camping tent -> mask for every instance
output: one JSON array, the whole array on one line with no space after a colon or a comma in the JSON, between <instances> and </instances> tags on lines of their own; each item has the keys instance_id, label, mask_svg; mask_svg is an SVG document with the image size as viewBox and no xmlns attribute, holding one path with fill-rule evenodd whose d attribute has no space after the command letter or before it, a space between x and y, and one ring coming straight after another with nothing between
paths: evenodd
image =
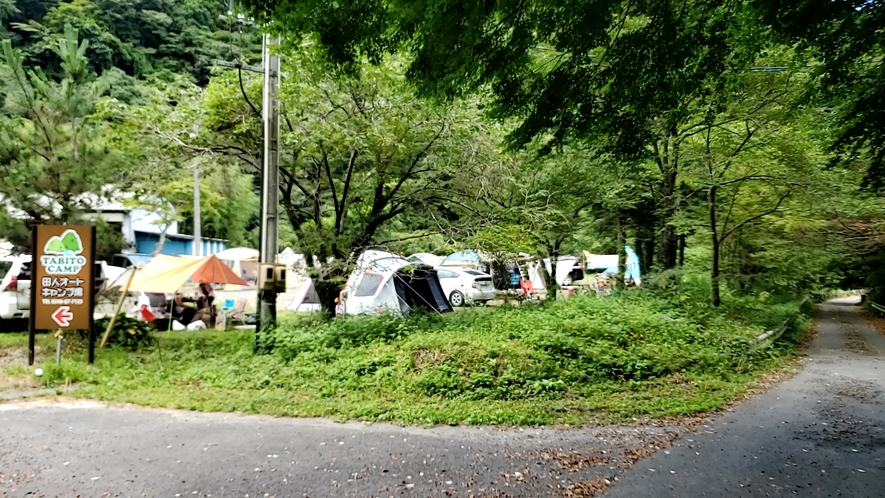
<instances>
[{"instance_id":1,"label":"camping tent","mask_svg":"<svg viewBox=\"0 0 885 498\"><path fill-rule=\"evenodd\" d=\"M311 278L305 278L301 285L295 293L295 297L288 307L288 310L300 312L313 312L321 310L321 305L318 294Z\"/></svg>"},{"instance_id":2,"label":"camping tent","mask_svg":"<svg viewBox=\"0 0 885 498\"><path fill-rule=\"evenodd\" d=\"M219 252L215 256L227 263L234 273L247 281L257 282L259 261L259 251L254 249L243 247L238 247Z\"/></svg>"},{"instance_id":3,"label":"camping tent","mask_svg":"<svg viewBox=\"0 0 885 498\"><path fill-rule=\"evenodd\" d=\"M583 251L584 261L584 267L589 271L595 270L599 272L614 275L618 273L618 255L596 255L592 254L587 251ZM626 259L625 274L624 276L626 280L633 280L636 285L640 285L641 281L641 272L639 258L631 246L625 246Z\"/></svg>"},{"instance_id":4,"label":"camping tent","mask_svg":"<svg viewBox=\"0 0 885 498\"><path fill-rule=\"evenodd\" d=\"M529 279L532 284L532 288L536 291L546 290L547 286L544 274L541 270L541 264L538 262L530 262L528 265L528 271Z\"/></svg>"},{"instance_id":5,"label":"camping tent","mask_svg":"<svg viewBox=\"0 0 885 498\"><path fill-rule=\"evenodd\" d=\"M406 315L413 309L419 307L432 309L438 312L453 311L444 295L435 271L431 269L418 269L410 275L400 269L413 264L406 259L386 252L369 250L359 256L356 267L348 279L345 289L345 300L339 304L338 314L354 315L387 312L398 315Z\"/></svg>"},{"instance_id":6,"label":"camping tent","mask_svg":"<svg viewBox=\"0 0 885 498\"><path fill-rule=\"evenodd\" d=\"M482 259L476 251L470 250L464 250L448 255L439 266L464 266L477 267L482 261Z\"/></svg>"},{"instance_id":7,"label":"camping tent","mask_svg":"<svg viewBox=\"0 0 885 498\"><path fill-rule=\"evenodd\" d=\"M636 286L641 285L641 274L639 257L630 246L625 246L626 257L625 280L629 281L632 280Z\"/></svg>"},{"instance_id":8,"label":"camping tent","mask_svg":"<svg viewBox=\"0 0 885 498\"><path fill-rule=\"evenodd\" d=\"M584 263L584 268L589 271L603 272L613 267L615 268L615 273L617 273L618 258L618 254L606 255L600 255L592 254L587 251L583 251Z\"/></svg>"},{"instance_id":9,"label":"camping tent","mask_svg":"<svg viewBox=\"0 0 885 498\"><path fill-rule=\"evenodd\" d=\"M579 262L579 258L568 255L564 255L557 258L557 262L555 280L559 285L564 285L572 271ZM544 259L545 268L549 275L552 271L552 266L550 257Z\"/></svg>"},{"instance_id":10,"label":"camping tent","mask_svg":"<svg viewBox=\"0 0 885 498\"><path fill-rule=\"evenodd\" d=\"M222 260L231 261L258 261L259 257L259 251L254 249L243 247L238 247L236 248L232 248L216 253L215 256Z\"/></svg>"},{"instance_id":11,"label":"camping tent","mask_svg":"<svg viewBox=\"0 0 885 498\"><path fill-rule=\"evenodd\" d=\"M438 266L442 263L444 258L439 256L434 255L429 253L417 253L412 255L407 258L410 261L414 263L427 265L433 267Z\"/></svg>"},{"instance_id":12,"label":"camping tent","mask_svg":"<svg viewBox=\"0 0 885 498\"><path fill-rule=\"evenodd\" d=\"M296 254L291 248L287 247L277 256L277 262L286 265L294 271L300 274L305 272L307 268L307 260L303 254Z\"/></svg>"}]
</instances>

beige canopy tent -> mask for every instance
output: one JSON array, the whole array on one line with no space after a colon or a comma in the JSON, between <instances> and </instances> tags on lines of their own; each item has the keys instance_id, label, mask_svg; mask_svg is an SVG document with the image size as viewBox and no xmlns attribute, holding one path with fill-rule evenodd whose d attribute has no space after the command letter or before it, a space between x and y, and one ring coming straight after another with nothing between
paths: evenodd
<instances>
[{"instance_id":1,"label":"beige canopy tent","mask_svg":"<svg viewBox=\"0 0 885 498\"><path fill-rule=\"evenodd\" d=\"M195 283L205 283L247 285L245 281L237 275L215 255L195 259L174 257L163 255L157 255L153 260L136 273L129 287L129 291L136 291L158 293L173 293L180 289L189 279Z\"/></svg>"}]
</instances>

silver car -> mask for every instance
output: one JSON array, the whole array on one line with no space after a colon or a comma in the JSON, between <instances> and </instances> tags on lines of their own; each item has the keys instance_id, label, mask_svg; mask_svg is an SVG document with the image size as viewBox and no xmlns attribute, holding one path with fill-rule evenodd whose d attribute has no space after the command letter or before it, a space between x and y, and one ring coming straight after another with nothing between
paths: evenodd
<instances>
[{"instance_id":1,"label":"silver car","mask_svg":"<svg viewBox=\"0 0 885 498\"><path fill-rule=\"evenodd\" d=\"M493 300L496 296L491 275L472 269L452 267L437 267L436 271L443 290L451 305L457 307L478 303L483 303Z\"/></svg>"}]
</instances>

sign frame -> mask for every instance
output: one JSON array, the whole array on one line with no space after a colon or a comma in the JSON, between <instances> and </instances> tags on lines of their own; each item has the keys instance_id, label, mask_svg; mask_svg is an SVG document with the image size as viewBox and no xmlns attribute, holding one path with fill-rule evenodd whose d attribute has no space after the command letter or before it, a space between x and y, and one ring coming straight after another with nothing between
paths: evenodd
<instances>
[{"instance_id":1,"label":"sign frame","mask_svg":"<svg viewBox=\"0 0 885 498\"><path fill-rule=\"evenodd\" d=\"M96 267L96 227L83 225L37 225L32 228L32 247L29 331L29 365L33 365L35 358L35 336L37 330L63 330L86 329L88 337L88 362L94 364L95 338L94 322ZM43 299L48 297L69 299Z\"/></svg>"}]
</instances>

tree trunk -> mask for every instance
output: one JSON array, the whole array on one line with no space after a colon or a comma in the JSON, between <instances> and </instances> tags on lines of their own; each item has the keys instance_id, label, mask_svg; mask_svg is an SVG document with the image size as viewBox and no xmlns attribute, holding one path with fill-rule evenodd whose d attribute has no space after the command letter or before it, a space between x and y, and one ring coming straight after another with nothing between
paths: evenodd
<instances>
[{"instance_id":1,"label":"tree trunk","mask_svg":"<svg viewBox=\"0 0 885 498\"><path fill-rule=\"evenodd\" d=\"M617 246L618 262L617 275L615 278L615 284L618 289L621 290L625 287L624 278L626 270L626 260L625 245L626 235L625 233L623 215L617 215Z\"/></svg>"},{"instance_id":2,"label":"tree trunk","mask_svg":"<svg viewBox=\"0 0 885 498\"><path fill-rule=\"evenodd\" d=\"M322 311L329 316L334 316L337 304L337 300L347 279L337 278L315 279L314 284Z\"/></svg>"},{"instance_id":3,"label":"tree trunk","mask_svg":"<svg viewBox=\"0 0 885 498\"><path fill-rule=\"evenodd\" d=\"M661 225L659 237L659 262L662 271L674 268L677 262L677 252L678 240L674 228L671 223L679 208L680 200L680 193L677 188L679 152L679 144L676 140L676 129L669 129L661 139L663 154L658 158L662 173L661 188L661 215L659 220Z\"/></svg>"},{"instance_id":4,"label":"tree trunk","mask_svg":"<svg viewBox=\"0 0 885 498\"><path fill-rule=\"evenodd\" d=\"M547 299L555 300L557 297L557 293L559 286L556 276L557 274L557 270L559 251L562 242L557 239L552 246L548 245L548 252L550 256L551 266L551 271L547 273L546 277L547 289Z\"/></svg>"},{"instance_id":5,"label":"tree trunk","mask_svg":"<svg viewBox=\"0 0 885 498\"><path fill-rule=\"evenodd\" d=\"M634 240L634 250L639 260L641 268L645 268L644 263L644 240L637 234Z\"/></svg>"},{"instance_id":6,"label":"tree trunk","mask_svg":"<svg viewBox=\"0 0 885 498\"><path fill-rule=\"evenodd\" d=\"M641 262L641 272L649 272L651 269L654 262L655 252L655 242L652 234L651 238L647 239L645 245L645 260Z\"/></svg>"},{"instance_id":7,"label":"tree trunk","mask_svg":"<svg viewBox=\"0 0 885 498\"><path fill-rule=\"evenodd\" d=\"M708 196L709 218L711 231L712 253L711 282L712 304L717 307L721 304L719 275L720 271L719 265L720 253L720 242L717 230L716 207L716 185L709 188Z\"/></svg>"},{"instance_id":8,"label":"tree trunk","mask_svg":"<svg viewBox=\"0 0 885 498\"><path fill-rule=\"evenodd\" d=\"M158 242L155 247L152 257L155 257L160 254L164 246L166 241L166 237L168 230L170 227L172 222L166 224L160 234Z\"/></svg>"},{"instance_id":9,"label":"tree trunk","mask_svg":"<svg viewBox=\"0 0 885 498\"><path fill-rule=\"evenodd\" d=\"M674 166L670 166L668 170L666 171L661 185L662 201L661 231L660 231L658 252L659 264L662 270L672 269L676 266L677 248L678 242L674 227L670 223L677 211L678 203L676 188L677 172Z\"/></svg>"},{"instance_id":10,"label":"tree trunk","mask_svg":"<svg viewBox=\"0 0 885 498\"><path fill-rule=\"evenodd\" d=\"M684 266L685 253L686 243L686 234L680 234L679 237L678 261L678 265L680 268Z\"/></svg>"}]
</instances>

